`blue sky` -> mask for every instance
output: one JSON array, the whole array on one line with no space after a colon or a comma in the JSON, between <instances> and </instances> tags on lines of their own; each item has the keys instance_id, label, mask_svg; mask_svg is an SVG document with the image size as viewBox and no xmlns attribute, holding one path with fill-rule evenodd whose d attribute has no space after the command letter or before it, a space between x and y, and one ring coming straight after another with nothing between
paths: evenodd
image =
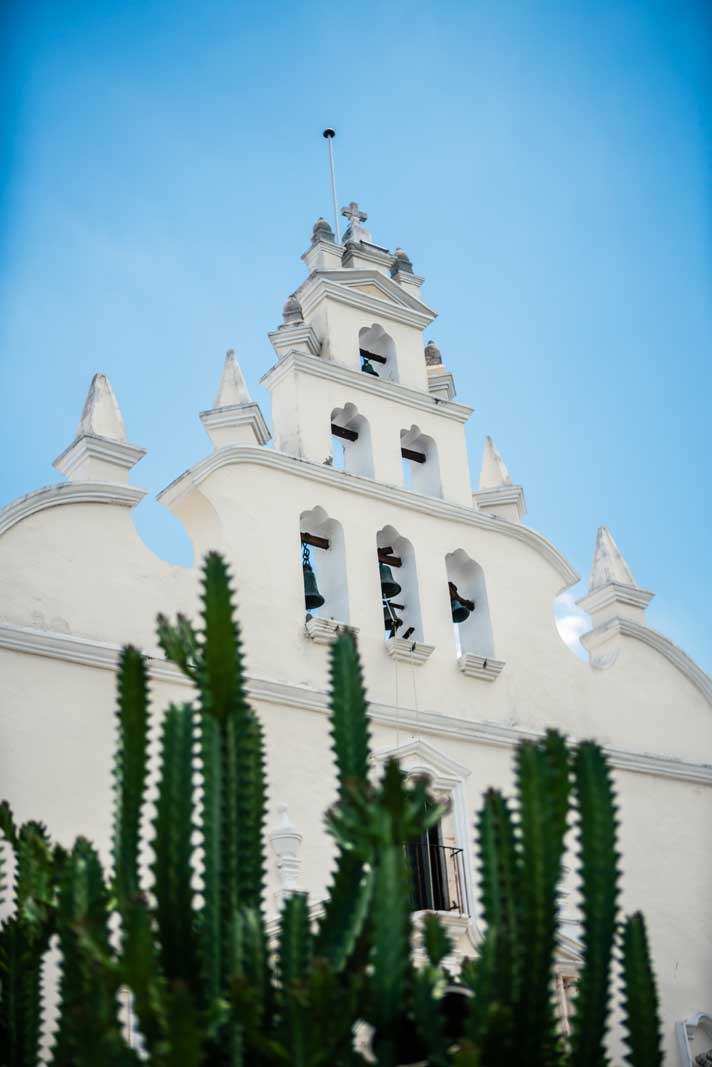
<instances>
[{"instance_id":1,"label":"blue sky","mask_svg":"<svg viewBox=\"0 0 712 1067\"><path fill-rule=\"evenodd\" d=\"M359 200L378 244L403 246L427 281L422 295L441 314L431 331L457 381L459 399L476 406L468 438L475 479L484 433L491 433L527 497L530 523L551 538L586 577L598 524L609 525L640 584L657 591L647 618L712 671L710 584L710 343L712 336L712 8L689 0L435 3L231 3L226 1L6 2L0 15L3 124L0 176L0 391L6 468L0 478L0 504L58 478L50 463L72 438L92 373L109 374L133 442L149 448L132 481L155 493L210 448L196 413L211 405L225 349L235 346L254 396L270 411L258 379L274 359L266 334L279 322L282 302L304 276L300 259L316 216L331 212L323 126L335 126L339 201ZM189 561L187 538L169 514L150 499L138 508L136 523L149 545L171 560Z\"/></svg>"}]
</instances>

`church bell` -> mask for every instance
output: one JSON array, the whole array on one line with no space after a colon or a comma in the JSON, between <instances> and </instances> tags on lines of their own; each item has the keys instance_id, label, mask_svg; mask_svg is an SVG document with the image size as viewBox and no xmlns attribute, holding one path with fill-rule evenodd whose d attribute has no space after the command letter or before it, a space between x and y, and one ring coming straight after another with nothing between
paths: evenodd
<instances>
[{"instance_id":1,"label":"church bell","mask_svg":"<svg viewBox=\"0 0 712 1067\"><path fill-rule=\"evenodd\" d=\"M319 592L315 575L311 565L308 548L305 544L303 552L303 574L305 601L306 609L310 611L320 607L325 603L325 599Z\"/></svg>"},{"instance_id":2,"label":"church bell","mask_svg":"<svg viewBox=\"0 0 712 1067\"><path fill-rule=\"evenodd\" d=\"M460 601L458 597L452 597L451 602L452 620L456 623L462 623L469 617L470 613L469 609Z\"/></svg>"},{"instance_id":3,"label":"church bell","mask_svg":"<svg viewBox=\"0 0 712 1067\"><path fill-rule=\"evenodd\" d=\"M387 601L401 592L401 586L395 581L390 566L380 561L379 562L379 568L382 598Z\"/></svg>"},{"instance_id":4,"label":"church bell","mask_svg":"<svg viewBox=\"0 0 712 1067\"><path fill-rule=\"evenodd\" d=\"M362 357L363 361L361 368L362 372L369 375L379 377L379 375L367 357Z\"/></svg>"},{"instance_id":5,"label":"church bell","mask_svg":"<svg viewBox=\"0 0 712 1067\"><path fill-rule=\"evenodd\" d=\"M448 585L450 596L452 619L454 623L462 623L467 619L475 607L474 601L467 599L460 595L456 585L449 580Z\"/></svg>"}]
</instances>

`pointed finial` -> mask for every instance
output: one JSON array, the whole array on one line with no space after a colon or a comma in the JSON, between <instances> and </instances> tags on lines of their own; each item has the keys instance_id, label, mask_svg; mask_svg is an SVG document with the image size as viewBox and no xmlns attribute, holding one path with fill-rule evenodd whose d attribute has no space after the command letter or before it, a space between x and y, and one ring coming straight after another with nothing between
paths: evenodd
<instances>
[{"instance_id":1,"label":"pointed finial","mask_svg":"<svg viewBox=\"0 0 712 1067\"><path fill-rule=\"evenodd\" d=\"M122 416L110 382L104 374L98 373L92 378L74 440L54 462L53 466L73 482L86 482L127 483L129 470L145 455L145 450L129 444Z\"/></svg>"},{"instance_id":2,"label":"pointed finial","mask_svg":"<svg viewBox=\"0 0 712 1067\"><path fill-rule=\"evenodd\" d=\"M125 443L127 438L124 422L114 393L108 378L103 374L97 372L92 379L83 408L76 434L77 438L84 434L90 434Z\"/></svg>"},{"instance_id":3,"label":"pointed finial","mask_svg":"<svg viewBox=\"0 0 712 1067\"><path fill-rule=\"evenodd\" d=\"M589 585L590 593L611 583L639 587L629 567L609 530L604 525L598 528Z\"/></svg>"},{"instance_id":4,"label":"pointed finial","mask_svg":"<svg viewBox=\"0 0 712 1067\"><path fill-rule=\"evenodd\" d=\"M214 408L224 407L251 402L250 394L234 350L230 349L226 354L223 371L214 404Z\"/></svg>"},{"instance_id":5,"label":"pointed finial","mask_svg":"<svg viewBox=\"0 0 712 1067\"><path fill-rule=\"evenodd\" d=\"M491 436L487 435L485 438L479 484L480 490L512 485L512 480L505 463Z\"/></svg>"},{"instance_id":6,"label":"pointed finial","mask_svg":"<svg viewBox=\"0 0 712 1067\"><path fill-rule=\"evenodd\" d=\"M502 457L490 436L486 436L484 445L478 492L473 493L473 502L478 510L500 519L506 519L512 522L520 522L526 513L526 504L523 487L512 484L512 480Z\"/></svg>"},{"instance_id":7,"label":"pointed finial","mask_svg":"<svg viewBox=\"0 0 712 1067\"><path fill-rule=\"evenodd\" d=\"M250 394L234 350L230 349L226 355L223 370L213 409L201 412L199 417L215 448L219 448L230 445L264 445L270 440L270 434L258 404L251 400Z\"/></svg>"},{"instance_id":8,"label":"pointed finial","mask_svg":"<svg viewBox=\"0 0 712 1067\"><path fill-rule=\"evenodd\" d=\"M593 666L601 669L612 666L617 658L621 637L635 627L645 626L645 610L655 594L639 586L609 530L603 526L598 528L594 552L588 592L575 603L591 616L592 630L581 636L580 640L589 653L589 659Z\"/></svg>"}]
</instances>

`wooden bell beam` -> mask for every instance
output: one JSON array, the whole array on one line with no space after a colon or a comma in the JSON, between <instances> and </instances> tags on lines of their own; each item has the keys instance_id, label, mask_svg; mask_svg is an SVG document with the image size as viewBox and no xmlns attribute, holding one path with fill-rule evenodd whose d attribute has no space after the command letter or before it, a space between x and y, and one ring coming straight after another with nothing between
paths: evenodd
<instances>
[{"instance_id":1,"label":"wooden bell beam","mask_svg":"<svg viewBox=\"0 0 712 1067\"><path fill-rule=\"evenodd\" d=\"M389 546L378 550L378 561L393 567L402 567L402 558L393 555L393 548Z\"/></svg>"},{"instance_id":2,"label":"wooden bell beam","mask_svg":"<svg viewBox=\"0 0 712 1067\"><path fill-rule=\"evenodd\" d=\"M352 442L357 441L359 436L358 432L357 432L333 423L331 425L331 431L332 435Z\"/></svg>"},{"instance_id":3,"label":"wooden bell beam","mask_svg":"<svg viewBox=\"0 0 712 1067\"><path fill-rule=\"evenodd\" d=\"M401 448L401 453L402 457L418 463L424 464L426 462L427 458L425 454L417 451L406 448Z\"/></svg>"},{"instance_id":4,"label":"wooden bell beam","mask_svg":"<svg viewBox=\"0 0 712 1067\"><path fill-rule=\"evenodd\" d=\"M301 532L301 543L304 545L308 545L312 547L329 550L330 544L328 539L309 534L309 533Z\"/></svg>"},{"instance_id":5,"label":"wooden bell beam","mask_svg":"<svg viewBox=\"0 0 712 1067\"><path fill-rule=\"evenodd\" d=\"M386 360L384 355L377 355L376 352L367 352L365 348L359 348L359 354L363 360L372 360L376 363L385 363L390 362Z\"/></svg>"}]
</instances>

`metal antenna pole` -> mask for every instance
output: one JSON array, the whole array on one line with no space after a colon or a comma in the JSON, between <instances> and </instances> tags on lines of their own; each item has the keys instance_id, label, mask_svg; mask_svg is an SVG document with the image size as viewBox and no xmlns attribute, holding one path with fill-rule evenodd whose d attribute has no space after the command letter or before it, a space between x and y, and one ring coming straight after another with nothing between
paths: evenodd
<instances>
[{"instance_id":1,"label":"metal antenna pole","mask_svg":"<svg viewBox=\"0 0 712 1067\"><path fill-rule=\"evenodd\" d=\"M336 242L340 244L340 235L335 176L333 152L333 147L332 142L336 132L332 128L328 128L323 131L323 136L328 142L331 180Z\"/></svg>"}]
</instances>

